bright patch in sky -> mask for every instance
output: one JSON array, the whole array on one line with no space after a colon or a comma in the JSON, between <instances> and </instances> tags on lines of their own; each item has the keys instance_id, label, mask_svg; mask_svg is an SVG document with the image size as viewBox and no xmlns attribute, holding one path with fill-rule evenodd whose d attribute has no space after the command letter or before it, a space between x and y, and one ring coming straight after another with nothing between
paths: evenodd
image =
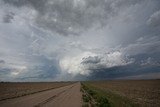
<instances>
[{"instance_id":1,"label":"bright patch in sky","mask_svg":"<svg viewBox=\"0 0 160 107\"><path fill-rule=\"evenodd\" d=\"M111 79L135 77L139 75L147 76L152 75L151 78L155 77L151 74L155 74L159 75L160 67L160 4L160 0L80 0L1 0L0 3L0 81L43 81L66 80L104 79Z\"/></svg>"}]
</instances>

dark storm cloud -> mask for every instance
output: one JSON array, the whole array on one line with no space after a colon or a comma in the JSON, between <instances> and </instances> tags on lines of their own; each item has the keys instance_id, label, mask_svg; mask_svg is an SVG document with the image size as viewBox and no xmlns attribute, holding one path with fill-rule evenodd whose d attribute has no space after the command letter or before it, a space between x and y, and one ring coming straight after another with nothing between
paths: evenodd
<instances>
[{"instance_id":1,"label":"dark storm cloud","mask_svg":"<svg viewBox=\"0 0 160 107\"><path fill-rule=\"evenodd\" d=\"M160 48L159 45L160 47L160 42L159 37L155 37L156 39L157 40L153 41L150 39L146 40L148 41L143 40L144 43L140 43L140 42L133 44L131 44L124 48L123 50L127 53L131 55L143 54L143 53L147 54L151 53L155 53L160 52Z\"/></svg>"},{"instance_id":2,"label":"dark storm cloud","mask_svg":"<svg viewBox=\"0 0 160 107\"><path fill-rule=\"evenodd\" d=\"M41 65L35 66L33 67L35 68L30 68L30 71L31 69L33 73L27 74L23 76L19 77L17 77L18 82L19 81L21 80L25 81L32 80L30 81L38 79L36 80L45 80L43 81L48 80L54 80L57 76L59 74L59 70L58 66L56 62L53 61L55 60L46 60L48 61L43 61L43 65L41 62ZM34 73L35 72L37 73Z\"/></svg>"},{"instance_id":3,"label":"dark storm cloud","mask_svg":"<svg viewBox=\"0 0 160 107\"><path fill-rule=\"evenodd\" d=\"M3 22L6 23L11 23L12 19L14 19L14 16L15 14L11 12L7 14L3 17Z\"/></svg>"},{"instance_id":4,"label":"dark storm cloud","mask_svg":"<svg viewBox=\"0 0 160 107\"><path fill-rule=\"evenodd\" d=\"M28 0L2 0L6 3L8 3L18 7L20 7L24 5L27 5L28 4Z\"/></svg>"},{"instance_id":5,"label":"dark storm cloud","mask_svg":"<svg viewBox=\"0 0 160 107\"><path fill-rule=\"evenodd\" d=\"M5 64L5 61L4 60L0 60L0 64Z\"/></svg>"},{"instance_id":6,"label":"dark storm cloud","mask_svg":"<svg viewBox=\"0 0 160 107\"><path fill-rule=\"evenodd\" d=\"M136 76L134 77L141 75L145 75L155 73L159 73L160 69L160 66L143 66L143 67L137 64L133 64L125 66L120 66L108 68L99 69L97 70L93 70L93 72L86 78L90 80L91 80L95 79L93 80L114 79L123 79L123 78L125 79L126 77L130 77L134 76L132 77ZM144 79L146 78L142 78L140 79ZM152 78L154 78L153 76Z\"/></svg>"},{"instance_id":7,"label":"dark storm cloud","mask_svg":"<svg viewBox=\"0 0 160 107\"><path fill-rule=\"evenodd\" d=\"M156 52L152 53L147 53L139 54L131 56L133 60L135 61L126 65L120 66L116 65L118 66L109 67L108 69L108 67L104 67L104 66L99 69L92 69L92 71L88 77L85 78L90 80L94 79L96 80L99 79L121 79L125 78L130 79L128 78L133 77L132 79L136 78L137 77L142 75L141 79L145 79L145 75L149 75L148 76L153 74L154 73L158 75L159 75L160 71L160 58L159 53L154 53ZM149 78L152 79L157 76L153 76L151 77Z\"/></svg>"},{"instance_id":8,"label":"dark storm cloud","mask_svg":"<svg viewBox=\"0 0 160 107\"><path fill-rule=\"evenodd\" d=\"M114 52L112 52L104 54L94 56L90 56L82 58L81 65L82 63L82 68L86 68L85 69L90 71L87 72L90 72L99 71L97 70L101 71L101 69L106 69L118 66L124 66L128 65L132 63L134 63L134 62L133 58L129 58L121 53L122 52L116 51Z\"/></svg>"},{"instance_id":9,"label":"dark storm cloud","mask_svg":"<svg viewBox=\"0 0 160 107\"><path fill-rule=\"evenodd\" d=\"M97 56L92 57L90 56L86 58L83 58L81 63L83 64L84 62L84 64L91 63L97 64L98 63L101 61L101 58Z\"/></svg>"},{"instance_id":10,"label":"dark storm cloud","mask_svg":"<svg viewBox=\"0 0 160 107\"><path fill-rule=\"evenodd\" d=\"M5 3L11 4L18 7L25 6L30 6L34 8L34 9L38 11L38 14L35 19L36 25L42 28L47 30L56 32L63 35L79 35L79 33L83 32L92 27L96 25L101 26L105 26L107 23L108 19L117 14L118 14L118 10L130 6L134 5L140 2L142 0L130 0L126 2L126 0L117 1L115 2L111 0L108 1L104 0L96 1L98 0L89 0L85 1L85 0L80 1L76 0L28 0L4 0Z\"/></svg>"},{"instance_id":11,"label":"dark storm cloud","mask_svg":"<svg viewBox=\"0 0 160 107\"><path fill-rule=\"evenodd\" d=\"M155 27L160 26L160 10L157 11L151 15L147 22L147 24L149 24L151 26Z\"/></svg>"},{"instance_id":12,"label":"dark storm cloud","mask_svg":"<svg viewBox=\"0 0 160 107\"><path fill-rule=\"evenodd\" d=\"M0 2L0 27L0 60L0 72L0 80L17 80L22 81L33 80L65 80L95 79L116 78L154 73L159 73L160 57L160 29L159 31L160 23L160 0L4 0ZM68 36L70 35L80 35L78 36Z\"/></svg>"},{"instance_id":13,"label":"dark storm cloud","mask_svg":"<svg viewBox=\"0 0 160 107\"><path fill-rule=\"evenodd\" d=\"M2 76L10 74L11 73L13 69L7 68L1 68L0 66L0 74L1 76L0 76L2 79Z\"/></svg>"}]
</instances>

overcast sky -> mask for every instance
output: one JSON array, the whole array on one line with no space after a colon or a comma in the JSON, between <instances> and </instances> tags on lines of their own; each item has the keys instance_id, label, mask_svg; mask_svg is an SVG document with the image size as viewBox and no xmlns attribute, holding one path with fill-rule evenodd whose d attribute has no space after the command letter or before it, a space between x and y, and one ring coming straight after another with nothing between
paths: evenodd
<instances>
[{"instance_id":1,"label":"overcast sky","mask_svg":"<svg viewBox=\"0 0 160 107\"><path fill-rule=\"evenodd\" d=\"M160 0L0 0L0 81L43 81L76 80L109 79L135 79L140 78L145 79L156 78L160 78Z\"/></svg>"}]
</instances>

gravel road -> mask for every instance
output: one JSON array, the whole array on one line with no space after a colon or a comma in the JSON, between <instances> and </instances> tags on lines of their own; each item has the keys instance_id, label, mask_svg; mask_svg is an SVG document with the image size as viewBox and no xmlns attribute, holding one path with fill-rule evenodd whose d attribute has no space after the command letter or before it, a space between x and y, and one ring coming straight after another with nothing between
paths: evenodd
<instances>
[{"instance_id":1,"label":"gravel road","mask_svg":"<svg viewBox=\"0 0 160 107\"><path fill-rule=\"evenodd\" d=\"M81 86L79 82L66 86L59 88L54 89L42 92L41 92L34 94L25 96L12 99L4 100L5 101L0 101L0 107L82 107L82 93L80 91L80 86Z\"/></svg>"}]
</instances>

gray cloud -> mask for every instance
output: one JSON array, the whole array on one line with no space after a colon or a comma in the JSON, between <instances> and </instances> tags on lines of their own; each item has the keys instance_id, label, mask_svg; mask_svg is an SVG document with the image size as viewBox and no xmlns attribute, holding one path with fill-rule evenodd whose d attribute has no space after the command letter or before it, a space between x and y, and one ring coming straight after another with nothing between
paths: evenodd
<instances>
[{"instance_id":1,"label":"gray cloud","mask_svg":"<svg viewBox=\"0 0 160 107\"><path fill-rule=\"evenodd\" d=\"M160 10L157 11L151 15L147 22L148 25L153 26L155 27L160 25Z\"/></svg>"},{"instance_id":2,"label":"gray cloud","mask_svg":"<svg viewBox=\"0 0 160 107\"><path fill-rule=\"evenodd\" d=\"M67 57L63 59L60 61L60 65L62 69L63 70L74 75L80 74L83 75L88 75L93 71L97 70L110 68L118 66L125 66L134 62L134 59L122 54L120 51L114 51L112 52L103 54L89 53L84 53L80 55L72 57Z\"/></svg>"},{"instance_id":3,"label":"gray cloud","mask_svg":"<svg viewBox=\"0 0 160 107\"><path fill-rule=\"evenodd\" d=\"M111 0L108 1L104 0L99 1L93 0L89 0L85 1L85 0L80 1L76 0L67 0L69 1L63 0L15 0L4 0L5 3L8 3L18 7L26 6L30 6L34 8L34 9L38 11L38 13L34 20L37 26L42 28L46 30L53 31L66 36L67 35L79 35L79 33L83 32L90 28L91 28L96 25L103 26L107 25L108 20L119 13L119 9L124 9L129 6L135 5L140 2L140 0L136 0L132 1L132 0L126 2L126 0L116 1L115 2Z\"/></svg>"},{"instance_id":4,"label":"gray cloud","mask_svg":"<svg viewBox=\"0 0 160 107\"><path fill-rule=\"evenodd\" d=\"M5 61L4 60L0 60L0 64L5 64Z\"/></svg>"},{"instance_id":5,"label":"gray cloud","mask_svg":"<svg viewBox=\"0 0 160 107\"><path fill-rule=\"evenodd\" d=\"M100 62L101 62L101 57L96 56L92 57L90 56L86 58L81 59L83 60L82 63L82 64L85 63L83 64L92 63L96 64Z\"/></svg>"},{"instance_id":6,"label":"gray cloud","mask_svg":"<svg viewBox=\"0 0 160 107\"><path fill-rule=\"evenodd\" d=\"M11 19L14 19L14 13L11 12L7 14L3 17L3 22L5 23L9 23L13 20Z\"/></svg>"},{"instance_id":7,"label":"gray cloud","mask_svg":"<svg viewBox=\"0 0 160 107\"><path fill-rule=\"evenodd\" d=\"M141 61L141 65L144 66L160 66L160 62L159 62L156 60L150 57L149 57L146 59Z\"/></svg>"},{"instance_id":8,"label":"gray cloud","mask_svg":"<svg viewBox=\"0 0 160 107\"><path fill-rule=\"evenodd\" d=\"M145 53L146 54L159 52L160 48L159 45L160 47L160 40L158 36L154 36L150 38L145 39L147 38L143 38L142 42L141 40L138 40L138 41L134 43L129 45L126 47L122 49L125 53L127 53L131 55L144 54Z\"/></svg>"},{"instance_id":9,"label":"gray cloud","mask_svg":"<svg viewBox=\"0 0 160 107\"><path fill-rule=\"evenodd\" d=\"M93 0L39 0L4 0L0 2L0 60L0 72L0 76L1 80L10 81L27 81L54 80L85 79L87 78L94 79L99 76L103 77L118 78L128 76L144 75L151 72L157 73L159 69L160 39L159 20L160 0L99 0L101 1Z\"/></svg>"},{"instance_id":10,"label":"gray cloud","mask_svg":"<svg viewBox=\"0 0 160 107\"><path fill-rule=\"evenodd\" d=\"M117 51L113 52L112 52L105 54L97 56L90 56L86 58L83 58L81 64L82 64L87 68L85 69L91 70L96 69L100 69L109 68L117 66L122 66L130 64L134 62L135 61L131 58L127 58L129 57L123 55L121 52Z\"/></svg>"}]
</instances>

